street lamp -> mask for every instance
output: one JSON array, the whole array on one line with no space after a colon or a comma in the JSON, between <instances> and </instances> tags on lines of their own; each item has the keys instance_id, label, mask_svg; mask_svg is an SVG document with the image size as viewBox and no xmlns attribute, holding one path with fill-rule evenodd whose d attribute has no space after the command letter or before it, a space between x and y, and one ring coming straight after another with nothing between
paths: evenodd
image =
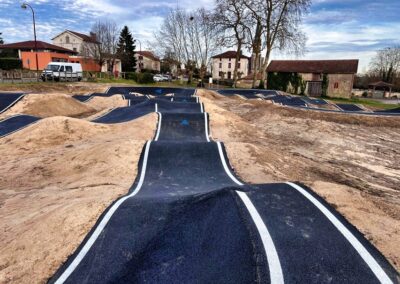
<instances>
[{"instance_id":1,"label":"street lamp","mask_svg":"<svg viewBox=\"0 0 400 284\"><path fill-rule=\"evenodd\" d=\"M136 39L134 40L139 42L139 51L140 51L139 55L140 53L139 58L139 71L141 71L141 56L142 58L141 50L142 52L141 41L138 39Z\"/></svg>"},{"instance_id":2,"label":"street lamp","mask_svg":"<svg viewBox=\"0 0 400 284\"><path fill-rule=\"evenodd\" d=\"M28 3L24 2L21 6L22 9L27 9L28 6L31 9L33 18L33 21L34 37L35 54L36 56L36 70L38 73L39 69L38 62L37 45L36 31L35 20L35 14L33 9ZM38 77L37 78L38 80Z\"/></svg>"}]
</instances>

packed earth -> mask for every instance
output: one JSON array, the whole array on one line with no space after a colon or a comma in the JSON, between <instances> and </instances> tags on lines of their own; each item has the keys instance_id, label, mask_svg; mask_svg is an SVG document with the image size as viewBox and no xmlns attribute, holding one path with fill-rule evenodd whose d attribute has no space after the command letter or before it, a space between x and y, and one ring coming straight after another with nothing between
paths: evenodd
<instances>
[{"instance_id":1,"label":"packed earth","mask_svg":"<svg viewBox=\"0 0 400 284\"><path fill-rule=\"evenodd\" d=\"M87 85L83 84L68 88L67 92L60 90L34 90L9 109L0 114L0 119L17 114L26 114L43 117L43 119L19 131L0 139L0 221L0 282L45 283L77 248L101 214L115 200L126 193L136 178L139 158L146 141L153 139L157 126L157 114L151 113L131 121L117 124L99 124L90 121L117 107L124 107L128 103L118 94L108 97L96 97L85 103L72 98L72 94L82 94L107 90L104 86ZM329 113L290 108L259 100L246 100L239 96L223 96L211 90L199 89L197 94L209 115L211 137L215 140L224 142L230 163L237 175L247 183L266 183L292 181L303 183L327 201L364 235L396 268L400 268L400 117L383 117Z\"/></svg>"}]
</instances>

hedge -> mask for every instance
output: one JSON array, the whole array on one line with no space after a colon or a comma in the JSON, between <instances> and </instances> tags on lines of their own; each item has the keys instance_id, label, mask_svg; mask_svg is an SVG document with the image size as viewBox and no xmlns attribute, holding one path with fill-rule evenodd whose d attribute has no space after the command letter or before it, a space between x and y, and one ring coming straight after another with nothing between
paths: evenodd
<instances>
[{"instance_id":1,"label":"hedge","mask_svg":"<svg viewBox=\"0 0 400 284\"><path fill-rule=\"evenodd\" d=\"M0 70L7 70L18 69L22 69L22 62L20 59L14 58L0 58Z\"/></svg>"},{"instance_id":2,"label":"hedge","mask_svg":"<svg viewBox=\"0 0 400 284\"><path fill-rule=\"evenodd\" d=\"M147 72L143 73L131 72L126 72L125 75L125 79L132 80L140 84L145 84L152 83L154 82L153 77L154 75L151 73Z\"/></svg>"}]
</instances>

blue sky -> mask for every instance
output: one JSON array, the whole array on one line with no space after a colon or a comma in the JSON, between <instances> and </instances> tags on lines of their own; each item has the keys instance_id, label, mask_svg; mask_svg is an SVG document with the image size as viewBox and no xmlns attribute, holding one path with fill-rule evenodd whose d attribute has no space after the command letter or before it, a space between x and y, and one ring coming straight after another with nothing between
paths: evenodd
<instances>
[{"instance_id":1,"label":"blue sky","mask_svg":"<svg viewBox=\"0 0 400 284\"><path fill-rule=\"evenodd\" d=\"M393 45L400 45L400 1L392 0L373 1L369 0L349 0L345 1L333 0L314 0L310 12L304 19L303 28L307 35L307 52L302 58L309 59L360 58L359 72L365 72L370 60L376 50ZM34 7L36 14L38 39L51 42L51 38L65 29L88 32L93 22L100 17L104 17L115 20L121 26L128 25L136 37L140 39L143 45L152 40L153 31L157 30L161 24L163 17L169 9L178 6L190 9L201 7L212 8L213 0L86 0L36 0L28 2ZM31 13L20 8L22 1L14 0L0 0L0 29L6 42L12 42L33 39L31 24ZM274 58L291 58L290 56L274 54Z\"/></svg>"}]
</instances>

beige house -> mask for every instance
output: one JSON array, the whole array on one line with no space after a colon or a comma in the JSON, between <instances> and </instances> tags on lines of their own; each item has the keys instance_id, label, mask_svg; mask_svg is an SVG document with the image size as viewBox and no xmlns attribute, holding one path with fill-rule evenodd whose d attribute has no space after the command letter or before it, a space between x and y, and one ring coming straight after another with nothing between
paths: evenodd
<instances>
[{"instance_id":1,"label":"beige house","mask_svg":"<svg viewBox=\"0 0 400 284\"><path fill-rule=\"evenodd\" d=\"M233 75L236 59L236 51L227 51L223 53L216 55L212 57L212 78L216 80L219 79L229 79L227 80L233 79ZM238 64L238 79L245 76L249 75L249 68L250 58L241 54Z\"/></svg>"},{"instance_id":2,"label":"beige house","mask_svg":"<svg viewBox=\"0 0 400 284\"><path fill-rule=\"evenodd\" d=\"M328 81L327 95L331 97L350 97L353 89L354 77L358 69L358 60L354 59L355 60L272 60L267 68L268 74L275 73L295 73L299 74L306 85L305 92L306 95L315 96L322 96L322 81L325 74ZM285 91L290 91L295 92L294 90L282 90Z\"/></svg>"},{"instance_id":3,"label":"beige house","mask_svg":"<svg viewBox=\"0 0 400 284\"><path fill-rule=\"evenodd\" d=\"M161 66L161 60L150 51L137 51L135 52L136 64L136 70L139 72L144 69L153 71L157 71L160 72Z\"/></svg>"},{"instance_id":4,"label":"beige house","mask_svg":"<svg viewBox=\"0 0 400 284\"><path fill-rule=\"evenodd\" d=\"M89 56L88 50L94 50L94 46L100 43L96 39L96 35L92 33L88 35L69 30L65 30L65 31L59 34L52 39L54 45L69 49L79 53L79 55L85 56Z\"/></svg>"}]
</instances>

